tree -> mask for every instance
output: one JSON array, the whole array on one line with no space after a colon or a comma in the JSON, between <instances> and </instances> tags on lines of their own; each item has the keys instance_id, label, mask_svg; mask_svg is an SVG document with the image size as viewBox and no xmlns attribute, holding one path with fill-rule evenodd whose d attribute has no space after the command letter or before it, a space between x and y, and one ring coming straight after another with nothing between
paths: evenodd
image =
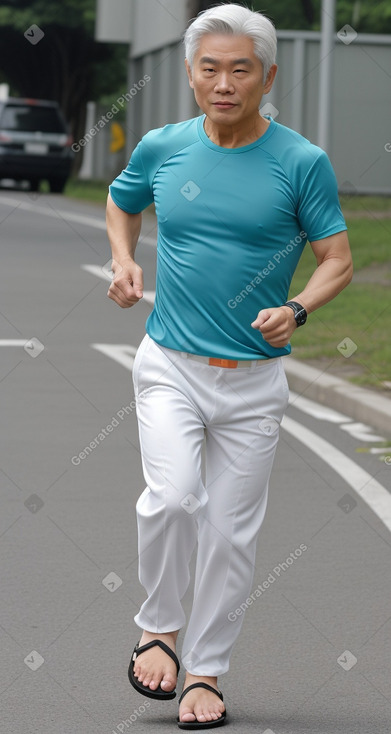
<instances>
[{"instance_id":1,"label":"tree","mask_svg":"<svg viewBox=\"0 0 391 734\"><path fill-rule=\"evenodd\" d=\"M5 0L0 10L0 73L3 81L9 83L13 95L58 100L76 142L84 135L85 125L86 103L89 99L97 99L101 95L124 87L126 80L126 58L127 46L123 44L105 44L94 41L95 0L63 0L59 3L45 0ZM38 43L33 44L23 35L34 24L43 31L44 35ZM80 156L76 164L77 169L82 161Z\"/></svg>"},{"instance_id":2,"label":"tree","mask_svg":"<svg viewBox=\"0 0 391 734\"><path fill-rule=\"evenodd\" d=\"M295 3L290 0L224 0L228 4L234 2L264 13L272 20L279 29L311 29L315 17L314 2L317 4L317 0L299 0ZM199 0L199 7L198 12L219 4L212 0Z\"/></svg>"},{"instance_id":3,"label":"tree","mask_svg":"<svg viewBox=\"0 0 391 734\"><path fill-rule=\"evenodd\" d=\"M298 0L294 2L290 0L226 0L226 2L237 2L258 11L265 13L273 22L278 29L320 30L321 0ZM391 0L336 0L336 31L346 24L350 24L358 33L382 33L387 34L391 33ZM214 0L199 0L199 10L204 10L216 4Z\"/></svg>"}]
</instances>

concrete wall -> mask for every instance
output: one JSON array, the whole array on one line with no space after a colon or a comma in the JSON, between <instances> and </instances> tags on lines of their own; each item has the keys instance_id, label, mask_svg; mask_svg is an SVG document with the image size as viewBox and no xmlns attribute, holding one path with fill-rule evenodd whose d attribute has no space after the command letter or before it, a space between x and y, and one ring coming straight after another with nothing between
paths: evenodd
<instances>
[{"instance_id":1,"label":"concrete wall","mask_svg":"<svg viewBox=\"0 0 391 734\"><path fill-rule=\"evenodd\" d=\"M330 148L328 152L336 173L340 190L360 193L391 194L391 36L359 34L352 42L345 44L336 35L333 56L333 83ZM127 159L143 134L151 129L192 117L200 113L188 84L184 63L184 47L181 38L189 20L195 14L195 3L190 0L98 0L97 37L101 40L116 40L116 34L124 36L124 27L128 28L129 48L128 75L128 89L134 88L142 78L151 78L130 100L127 107ZM278 31L278 73L271 93L263 98L261 110L267 103L274 105L277 122L291 127L317 144L320 32ZM118 22L122 12L122 23Z\"/></svg>"},{"instance_id":2,"label":"concrete wall","mask_svg":"<svg viewBox=\"0 0 391 734\"><path fill-rule=\"evenodd\" d=\"M330 149L327 151L333 164L341 190L351 190L363 193L391 193L391 155L384 146L391 142L391 36L371 35L360 34L354 42L346 46L337 36L333 56L333 93L332 97ZM320 33L289 31L279 31L278 36L278 58L279 70L271 93L264 99L272 101L279 111L277 121L298 131L313 142L317 144Z\"/></svg>"}]
</instances>

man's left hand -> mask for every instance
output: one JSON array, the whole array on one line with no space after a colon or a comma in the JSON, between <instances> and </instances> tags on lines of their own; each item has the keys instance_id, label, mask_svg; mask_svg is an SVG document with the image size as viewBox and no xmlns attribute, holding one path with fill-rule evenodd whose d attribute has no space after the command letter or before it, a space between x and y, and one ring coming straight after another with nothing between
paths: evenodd
<instances>
[{"instance_id":1,"label":"man's left hand","mask_svg":"<svg viewBox=\"0 0 391 734\"><path fill-rule=\"evenodd\" d=\"M297 327L293 311L290 307L282 306L281 307L264 309L259 312L257 318L251 324L252 327L259 330L264 338L272 347L279 348L285 347L289 342L292 334Z\"/></svg>"}]
</instances>

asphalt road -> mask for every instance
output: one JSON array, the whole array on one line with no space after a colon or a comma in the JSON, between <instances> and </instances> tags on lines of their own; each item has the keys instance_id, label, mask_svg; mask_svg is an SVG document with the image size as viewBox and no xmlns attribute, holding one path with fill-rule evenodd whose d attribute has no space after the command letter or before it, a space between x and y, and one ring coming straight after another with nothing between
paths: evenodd
<instances>
[{"instance_id":1,"label":"asphalt road","mask_svg":"<svg viewBox=\"0 0 391 734\"><path fill-rule=\"evenodd\" d=\"M0 326L1 482L0 556L1 564L0 637L2 656L0 675L0 733L109 734L134 730L145 732L176 730L177 701L160 703L140 696L127 683L127 665L139 631L132 619L145 595L137 577L136 499L144 488L130 370L132 357L144 334L145 321L152 307L155 278L155 220L146 216L136 258L144 270L146 297L133 310L122 310L106 297L108 282L102 269L110 258L102 208L70 201L60 196L1 191L0 196L0 232L2 253ZM391 458L367 451L378 442L372 429L292 395L273 472L267 516L259 538L253 595L228 673L219 679L229 713L229 732L275 734L389 734L391 727L391 538L386 518L391 478ZM371 497L382 499L372 510ZM184 605L190 609L191 588Z\"/></svg>"}]
</instances>

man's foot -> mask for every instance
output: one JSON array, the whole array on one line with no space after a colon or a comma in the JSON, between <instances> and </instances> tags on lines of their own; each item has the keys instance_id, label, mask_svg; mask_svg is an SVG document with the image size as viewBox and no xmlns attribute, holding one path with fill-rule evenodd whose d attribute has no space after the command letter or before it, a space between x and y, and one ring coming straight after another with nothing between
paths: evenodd
<instances>
[{"instance_id":1,"label":"man's foot","mask_svg":"<svg viewBox=\"0 0 391 734\"><path fill-rule=\"evenodd\" d=\"M134 675L140 683L154 691L160 686L163 690L169 692L174 690L177 682L177 669L173 660L158 646L154 646L138 655L134 663ZM175 654L175 645L177 636L179 631L159 634L144 631L139 643L140 647L154 640L162 640Z\"/></svg>"},{"instance_id":2,"label":"man's foot","mask_svg":"<svg viewBox=\"0 0 391 734\"><path fill-rule=\"evenodd\" d=\"M219 697L210 691L203 688L195 688L188 692L181 703L179 709L179 722L193 722L197 721L201 722L214 721L220 718L225 709L224 704ZM217 677L199 676L195 676L187 673L185 678L184 689L193 684L203 682L208 684L218 691L217 681Z\"/></svg>"}]
</instances>

